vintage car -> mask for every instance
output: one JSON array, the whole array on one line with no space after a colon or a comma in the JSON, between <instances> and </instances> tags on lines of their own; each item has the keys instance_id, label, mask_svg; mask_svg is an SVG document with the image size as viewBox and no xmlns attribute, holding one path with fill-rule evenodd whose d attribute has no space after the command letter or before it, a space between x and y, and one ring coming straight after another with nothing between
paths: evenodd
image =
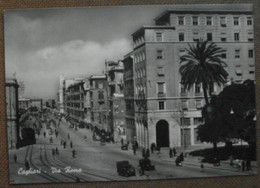
<instances>
[{"instance_id":1,"label":"vintage car","mask_svg":"<svg viewBox=\"0 0 260 188\"><path fill-rule=\"evenodd\" d=\"M134 167L128 162L130 161L119 161L116 163L117 167L117 171L119 175L127 177L134 176L136 175Z\"/></svg>"}]
</instances>

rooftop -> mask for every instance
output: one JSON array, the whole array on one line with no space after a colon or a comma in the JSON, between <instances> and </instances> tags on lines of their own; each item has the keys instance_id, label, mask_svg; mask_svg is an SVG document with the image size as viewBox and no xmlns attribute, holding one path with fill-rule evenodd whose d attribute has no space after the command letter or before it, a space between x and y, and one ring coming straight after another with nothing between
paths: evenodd
<instances>
[{"instance_id":1,"label":"rooftop","mask_svg":"<svg viewBox=\"0 0 260 188\"><path fill-rule=\"evenodd\" d=\"M248 14L252 14L253 10L253 8L252 4L191 4L187 5L175 5L174 8L169 9L165 11L160 15L155 18L154 20L157 21L167 16L171 13L177 13L182 14L186 13L201 14L205 13L214 14L237 14L235 13L242 14L240 13Z\"/></svg>"}]
</instances>

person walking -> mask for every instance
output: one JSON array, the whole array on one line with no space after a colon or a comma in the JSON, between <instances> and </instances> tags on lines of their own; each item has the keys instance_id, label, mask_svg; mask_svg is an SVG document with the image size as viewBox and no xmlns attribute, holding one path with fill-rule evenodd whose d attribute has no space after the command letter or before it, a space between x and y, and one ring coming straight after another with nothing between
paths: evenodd
<instances>
[{"instance_id":1,"label":"person walking","mask_svg":"<svg viewBox=\"0 0 260 188\"><path fill-rule=\"evenodd\" d=\"M74 148L72 151L72 157L75 158L76 152Z\"/></svg>"},{"instance_id":2,"label":"person walking","mask_svg":"<svg viewBox=\"0 0 260 188\"><path fill-rule=\"evenodd\" d=\"M154 147L153 142L150 147L151 151L152 154L154 150Z\"/></svg>"},{"instance_id":3,"label":"person walking","mask_svg":"<svg viewBox=\"0 0 260 188\"><path fill-rule=\"evenodd\" d=\"M170 147L169 153L169 157L172 158L173 158L173 151Z\"/></svg>"},{"instance_id":4,"label":"person walking","mask_svg":"<svg viewBox=\"0 0 260 188\"><path fill-rule=\"evenodd\" d=\"M66 141L63 142L64 150L66 147Z\"/></svg>"},{"instance_id":5,"label":"person walking","mask_svg":"<svg viewBox=\"0 0 260 188\"><path fill-rule=\"evenodd\" d=\"M204 172L204 166L202 162L201 161L200 169L201 167L201 172Z\"/></svg>"},{"instance_id":6,"label":"person walking","mask_svg":"<svg viewBox=\"0 0 260 188\"><path fill-rule=\"evenodd\" d=\"M136 147L134 143L133 146L133 154L136 155Z\"/></svg>"},{"instance_id":7,"label":"person walking","mask_svg":"<svg viewBox=\"0 0 260 188\"><path fill-rule=\"evenodd\" d=\"M29 163L27 159L25 159L25 167L27 171L28 169L29 171L30 167Z\"/></svg>"},{"instance_id":8,"label":"person walking","mask_svg":"<svg viewBox=\"0 0 260 188\"><path fill-rule=\"evenodd\" d=\"M46 132L43 133L45 139L46 136Z\"/></svg>"},{"instance_id":9,"label":"person walking","mask_svg":"<svg viewBox=\"0 0 260 188\"><path fill-rule=\"evenodd\" d=\"M56 146L55 152L56 150L56 154L59 154L58 148Z\"/></svg>"},{"instance_id":10,"label":"person walking","mask_svg":"<svg viewBox=\"0 0 260 188\"><path fill-rule=\"evenodd\" d=\"M70 143L70 147L73 148L73 145L71 141Z\"/></svg>"},{"instance_id":11,"label":"person walking","mask_svg":"<svg viewBox=\"0 0 260 188\"><path fill-rule=\"evenodd\" d=\"M184 160L184 157L183 152L181 152L180 157L181 162L185 161Z\"/></svg>"},{"instance_id":12,"label":"person walking","mask_svg":"<svg viewBox=\"0 0 260 188\"><path fill-rule=\"evenodd\" d=\"M14 154L14 160L16 164L17 162L17 156L18 155Z\"/></svg>"},{"instance_id":13,"label":"person walking","mask_svg":"<svg viewBox=\"0 0 260 188\"><path fill-rule=\"evenodd\" d=\"M174 146L173 148L173 155L176 156L177 154L176 148Z\"/></svg>"}]
</instances>

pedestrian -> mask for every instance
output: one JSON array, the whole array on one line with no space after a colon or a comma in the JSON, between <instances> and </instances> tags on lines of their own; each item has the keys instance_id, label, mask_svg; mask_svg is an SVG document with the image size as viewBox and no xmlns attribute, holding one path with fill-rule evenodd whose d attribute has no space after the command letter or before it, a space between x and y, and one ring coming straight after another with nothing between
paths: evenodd
<instances>
[{"instance_id":1,"label":"pedestrian","mask_svg":"<svg viewBox=\"0 0 260 188\"><path fill-rule=\"evenodd\" d=\"M50 143L53 143L53 139L54 138L50 137Z\"/></svg>"},{"instance_id":2,"label":"pedestrian","mask_svg":"<svg viewBox=\"0 0 260 188\"><path fill-rule=\"evenodd\" d=\"M124 141L122 137L121 139L121 146L125 145L124 144Z\"/></svg>"},{"instance_id":3,"label":"pedestrian","mask_svg":"<svg viewBox=\"0 0 260 188\"><path fill-rule=\"evenodd\" d=\"M169 153L169 157L172 158L173 158L173 151L170 147Z\"/></svg>"},{"instance_id":4,"label":"pedestrian","mask_svg":"<svg viewBox=\"0 0 260 188\"><path fill-rule=\"evenodd\" d=\"M18 155L14 154L14 158L15 164L17 161L17 156Z\"/></svg>"},{"instance_id":5,"label":"pedestrian","mask_svg":"<svg viewBox=\"0 0 260 188\"><path fill-rule=\"evenodd\" d=\"M66 140L63 144L65 150L66 146Z\"/></svg>"},{"instance_id":6,"label":"pedestrian","mask_svg":"<svg viewBox=\"0 0 260 188\"><path fill-rule=\"evenodd\" d=\"M28 169L29 171L30 167L29 163L27 159L25 159L25 167L27 171Z\"/></svg>"},{"instance_id":7,"label":"pedestrian","mask_svg":"<svg viewBox=\"0 0 260 188\"><path fill-rule=\"evenodd\" d=\"M143 159L145 157L146 151L145 153L145 148L142 149L142 153Z\"/></svg>"},{"instance_id":8,"label":"pedestrian","mask_svg":"<svg viewBox=\"0 0 260 188\"><path fill-rule=\"evenodd\" d=\"M73 145L71 141L70 143L70 147L73 148Z\"/></svg>"},{"instance_id":9,"label":"pedestrian","mask_svg":"<svg viewBox=\"0 0 260 188\"><path fill-rule=\"evenodd\" d=\"M147 147L146 152L146 156L145 154L146 158L148 158L150 157L150 151Z\"/></svg>"},{"instance_id":10,"label":"pedestrian","mask_svg":"<svg viewBox=\"0 0 260 188\"><path fill-rule=\"evenodd\" d=\"M56 153L54 147L52 150L52 155L56 155L54 154Z\"/></svg>"},{"instance_id":11,"label":"pedestrian","mask_svg":"<svg viewBox=\"0 0 260 188\"><path fill-rule=\"evenodd\" d=\"M242 171L245 171L245 162L246 161L242 160Z\"/></svg>"},{"instance_id":12,"label":"pedestrian","mask_svg":"<svg viewBox=\"0 0 260 188\"><path fill-rule=\"evenodd\" d=\"M58 148L56 146L56 154L59 154Z\"/></svg>"},{"instance_id":13,"label":"pedestrian","mask_svg":"<svg viewBox=\"0 0 260 188\"><path fill-rule=\"evenodd\" d=\"M133 154L136 155L136 147L134 143L132 147L133 147Z\"/></svg>"},{"instance_id":14,"label":"pedestrian","mask_svg":"<svg viewBox=\"0 0 260 188\"><path fill-rule=\"evenodd\" d=\"M76 152L74 148L72 151L72 157L75 158Z\"/></svg>"},{"instance_id":15,"label":"pedestrian","mask_svg":"<svg viewBox=\"0 0 260 188\"><path fill-rule=\"evenodd\" d=\"M204 172L204 166L202 162L201 161L200 169L201 167L201 172Z\"/></svg>"},{"instance_id":16,"label":"pedestrian","mask_svg":"<svg viewBox=\"0 0 260 188\"><path fill-rule=\"evenodd\" d=\"M184 157L183 152L181 152L180 157L181 162L185 161L184 160Z\"/></svg>"},{"instance_id":17,"label":"pedestrian","mask_svg":"<svg viewBox=\"0 0 260 188\"><path fill-rule=\"evenodd\" d=\"M44 132L43 136L44 134L44 139L46 136L46 132Z\"/></svg>"},{"instance_id":18,"label":"pedestrian","mask_svg":"<svg viewBox=\"0 0 260 188\"><path fill-rule=\"evenodd\" d=\"M151 151L152 154L154 150L153 144L153 142L150 147Z\"/></svg>"},{"instance_id":19,"label":"pedestrian","mask_svg":"<svg viewBox=\"0 0 260 188\"><path fill-rule=\"evenodd\" d=\"M173 155L176 156L177 154L176 148L174 146L173 148Z\"/></svg>"},{"instance_id":20,"label":"pedestrian","mask_svg":"<svg viewBox=\"0 0 260 188\"><path fill-rule=\"evenodd\" d=\"M230 157L230 166L233 166L234 162L234 159L232 155Z\"/></svg>"},{"instance_id":21,"label":"pedestrian","mask_svg":"<svg viewBox=\"0 0 260 188\"><path fill-rule=\"evenodd\" d=\"M58 131L55 132L56 138L58 137Z\"/></svg>"}]
</instances>

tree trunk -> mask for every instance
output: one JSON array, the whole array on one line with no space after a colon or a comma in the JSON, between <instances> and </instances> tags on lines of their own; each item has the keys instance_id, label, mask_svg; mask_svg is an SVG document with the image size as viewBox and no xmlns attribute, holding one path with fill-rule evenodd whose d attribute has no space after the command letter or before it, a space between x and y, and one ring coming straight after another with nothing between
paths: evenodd
<instances>
[{"instance_id":1,"label":"tree trunk","mask_svg":"<svg viewBox=\"0 0 260 188\"><path fill-rule=\"evenodd\" d=\"M213 143L213 151L214 157L218 158L217 146L217 142L215 140Z\"/></svg>"},{"instance_id":2,"label":"tree trunk","mask_svg":"<svg viewBox=\"0 0 260 188\"><path fill-rule=\"evenodd\" d=\"M206 105L208 105L209 104L207 91L206 87L206 83L204 81L202 84L204 97L205 99Z\"/></svg>"}]
</instances>

